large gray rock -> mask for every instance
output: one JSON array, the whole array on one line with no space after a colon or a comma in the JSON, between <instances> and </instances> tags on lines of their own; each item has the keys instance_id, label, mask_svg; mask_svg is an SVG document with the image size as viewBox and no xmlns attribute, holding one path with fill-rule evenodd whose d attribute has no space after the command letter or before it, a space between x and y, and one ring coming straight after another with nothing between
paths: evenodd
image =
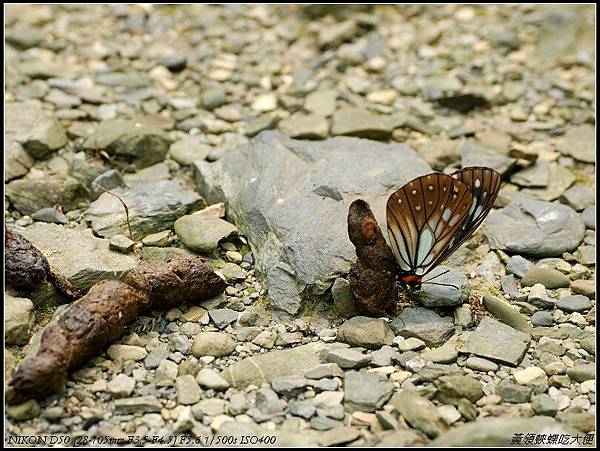
<instances>
[{"instance_id":1,"label":"large gray rock","mask_svg":"<svg viewBox=\"0 0 600 451\"><path fill-rule=\"evenodd\" d=\"M390 397L394 388L394 384L388 380L384 375L374 373L354 371L346 372L344 384L344 391L345 407L351 411L359 410L360 411L373 412L381 407Z\"/></svg>"},{"instance_id":2,"label":"large gray rock","mask_svg":"<svg viewBox=\"0 0 600 451\"><path fill-rule=\"evenodd\" d=\"M168 180L160 180L136 184L130 188L116 188L111 191L120 196L127 205L129 210L129 218L134 241L140 239L149 234L155 233L172 228L175 221L182 216L203 206L203 201L196 193L184 190L179 182ZM118 234L129 236L127 221L124 208L119 199L108 193L103 193L85 212L85 219L90 222L95 233L103 237L108 238Z\"/></svg>"},{"instance_id":3,"label":"large gray rock","mask_svg":"<svg viewBox=\"0 0 600 451\"><path fill-rule=\"evenodd\" d=\"M258 386L265 382L270 383L274 378L286 376L303 375L308 371L320 365L318 353L322 347L322 343L313 343L289 349L273 351L266 353L248 357L227 367L221 374L233 387L245 387L251 384Z\"/></svg>"},{"instance_id":4,"label":"large gray rock","mask_svg":"<svg viewBox=\"0 0 600 451\"><path fill-rule=\"evenodd\" d=\"M86 290L99 281L105 279L117 279L124 273L136 267L139 260L134 256L122 254L109 250L109 241L95 237L89 229L81 231L66 228L55 224L37 222L27 228L23 229L22 234L27 239L45 255L52 269L63 276L80 289Z\"/></svg>"},{"instance_id":5,"label":"large gray rock","mask_svg":"<svg viewBox=\"0 0 600 451\"><path fill-rule=\"evenodd\" d=\"M516 417L483 418L475 422L471 422L455 428L438 436L431 444L435 446L447 447L454 446L469 446L473 447L492 446L510 447L516 433L539 434L558 434L565 434L574 435L575 431L568 426L546 416L535 416L530 418ZM526 444L522 440L520 444Z\"/></svg>"},{"instance_id":6,"label":"large gray rock","mask_svg":"<svg viewBox=\"0 0 600 451\"><path fill-rule=\"evenodd\" d=\"M539 257L561 257L563 252L575 250L583 239L585 232L585 226L579 215L571 208L567 206L523 197L515 198L507 207L501 210L492 212L485 222L484 231L492 248L514 253Z\"/></svg>"},{"instance_id":7,"label":"large gray rock","mask_svg":"<svg viewBox=\"0 0 600 451\"><path fill-rule=\"evenodd\" d=\"M43 109L40 101L31 100L24 102L8 103L5 108L5 175L6 181L25 175L34 163L34 158L42 158L46 157L56 150L64 146L67 142L66 132L54 117L47 111Z\"/></svg>"},{"instance_id":8,"label":"large gray rock","mask_svg":"<svg viewBox=\"0 0 600 451\"><path fill-rule=\"evenodd\" d=\"M384 345L392 345L394 338L394 334L385 320L381 319L376 319L363 316L356 316L346 321L339 327L338 332L337 339L353 346L358 346L373 349L377 349Z\"/></svg>"},{"instance_id":9,"label":"large gray rock","mask_svg":"<svg viewBox=\"0 0 600 451\"><path fill-rule=\"evenodd\" d=\"M388 145L361 139L341 137L315 142L293 140L277 132L263 132L248 144L229 152L215 164L197 160L194 165L200 191L211 203L226 202L228 213L236 224L240 233L248 237L256 260L257 274L267 282L270 302L276 308L295 314L300 310L303 298L322 297L337 277L348 272L355 257L354 249L348 238L346 219L350 202L361 197L370 203L381 226L385 229L385 204L390 194L409 180L429 172L430 168L417 154L405 145Z\"/></svg>"},{"instance_id":10,"label":"large gray rock","mask_svg":"<svg viewBox=\"0 0 600 451\"><path fill-rule=\"evenodd\" d=\"M422 307L410 307L404 309L398 317L392 320L390 326L395 333L405 338L414 337L421 339L429 346L437 346L445 342L454 333L454 324L452 318L448 317L442 317L433 311Z\"/></svg>"},{"instance_id":11,"label":"large gray rock","mask_svg":"<svg viewBox=\"0 0 600 451\"><path fill-rule=\"evenodd\" d=\"M531 340L531 336L526 333L518 331L489 317L485 317L474 332L472 333L460 352L467 353L471 353L475 355L511 365L516 366L520 363L529 347Z\"/></svg>"},{"instance_id":12,"label":"large gray rock","mask_svg":"<svg viewBox=\"0 0 600 451\"><path fill-rule=\"evenodd\" d=\"M26 178L15 180L6 185L6 196L14 207L22 214L30 215L43 208L52 207L57 204L61 205L65 211L77 208L88 200L88 193L78 180L70 176L62 174L55 174L57 175L46 176L38 178Z\"/></svg>"},{"instance_id":13,"label":"large gray rock","mask_svg":"<svg viewBox=\"0 0 600 451\"><path fill-rule=\"evenodd\" d=\"M124 168L139 169L147 167L164 160L170 144L167 134L162 130L143 118L135 119L115 119L103 121L98 127L95 132L84 141L83 148L91 150L103 150L113 156L112 164Z\"/></svg>"}]
</instances>

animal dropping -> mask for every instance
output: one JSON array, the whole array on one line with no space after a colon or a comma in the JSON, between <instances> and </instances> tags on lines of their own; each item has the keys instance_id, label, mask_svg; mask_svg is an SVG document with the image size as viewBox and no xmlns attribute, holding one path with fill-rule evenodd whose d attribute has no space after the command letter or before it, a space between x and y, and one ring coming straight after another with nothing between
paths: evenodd
<instances>
[{"instance_id":1,"label":"animal dropping","mask_svg":"<svg viewBox=\"0 0 600 451\"><path fill-rule=\"evenodd\" d=\"M433 173L419 177L409 182L390 196L386 207L388 241L387 242L368 204L359 198L350 205L348 220L349 238L355 246L358 259L347 276L357 301L357 307L361 313L377 316L384 313L397 314L403 292L419 290L424 283L440 284L432 281L446 272L425 280L428 274L460 247L482 223L492 207L500 189L500 173L485 167L468 167L448 175L441 173Z\"/></svg>"}]
</instances>

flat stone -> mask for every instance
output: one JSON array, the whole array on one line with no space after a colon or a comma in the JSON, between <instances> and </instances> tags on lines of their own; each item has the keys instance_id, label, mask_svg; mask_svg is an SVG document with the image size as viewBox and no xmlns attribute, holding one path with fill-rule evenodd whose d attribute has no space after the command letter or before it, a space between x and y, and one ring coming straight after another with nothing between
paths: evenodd
<instances>
[{"instance_id":1,"label":"flat stone","mask_svg":"<svg viewBox=\"0 0 600 451\"><path fill-rule=\"evenodd\" d=\"M88 197L87 192L78 180L73 177L62 174L57 174L49 176L44 176L40 178L22 179L14 180L6 185L5 195L16 210L25 215L30 215L44 208L49 208L55 205L60 204L65 211L73 210L87 203Z\"/></svg>"},{"instance_id":2,"label":"flat stone","mask_svg":"<svg viewBox=\"0 0 600 451\"><path fill-rule=\"evenodd\" d=\"M309 383L308 379L302 376L292 375L294 376L285 376L273 378L271 381L271 385L274 391L279 394L292 397L297 395L303 392L305 388Z\"/></svg>"},{"instance_id":3,"label":"flat stone","mask_svg":"<svg viewBox=\"0 0 600 451\"><path fill-rule=\"evenodd\" d=\"M484 317L476 330L472 333L460 352L465 353L471 353L477 356L508 364L513 366L517 366L523 358L529 346L531 339L530 335L516 330L489 317ZM498 343L504 343L502 347L498 347Z\"/></svg>"},{"instance_id":4,"label":"flat stone","mask_svg":"<svg viewBox=\"0 0 600 451\"><path fill-rule=\"evenodd\" d=\"M148 234L155 233L172 228L177 219L199 208L204 201L195 193L185 190L179 182L168 180L160 180L138 183L129 188L116 188L111 191L120 196L128 206L129 212L129 221L134 240L140 240ZM129 236L129 230L123 205L119 199L108 193L103 193L85 212L85 219L90 222L95 233L100 236L109 238L117 234Z\"/></svg>"},{"instance_id":5,"label":"flat stone","mask_svg":"<svg viewBox=\"0 0 600 451\"><path fill-rule=\"evenodd\" d=\"M90 229L81 231L66 228L60 225L36 222L22 231L23 236L27 239L45 255L52 269L66 278L78 288L86 290L99 281L106 279L117 279L126 272L136 267L138 263L137 257L130 255L126 255L110 251L108 241L94 236Z\"/></svg>"},{"instance_id":6,"label":"flat stone","mask_svg":"<svg viewBox=\"0 0 600 451\"><path fill-rule=\"evenodd\" d=\"M222 329L229 325L237 320L239 313L234 310L227 308L220 309L213 309L209 311L210 318L215 324L218 328Z\"/></svg>"},{"instance_id":7,"label":"flat stone","mask_svg":"<svg viewBox=\"0 0 600 451\"><path fill-rule=\"evenodd\" d=\"M347 108L349 109L340 110L334 113L331 134L335 136L343 135L346 136L352 136L377 140L384 140L390 137L393 127L387 119L387 117L369 112L369 111L356 108Z\"/></svg>"},{"instance_id":8,"label":"flat stone","mask_svg":"<svg viewBox=\"0 0 600 451\"><path fill-rule=\"evenodd\" d=\"M31 100L26 102L6 103L6 128L7 138L15 143L10 145L17 149L19 145L34 159L41 159L46 158L59 149L65 146L68 140L65 130L51 113L43 108L40 102ZM13 161L9 158L9 168L17 161ZM18 157L18 151L15 155L11 150L11 157Z\"/></svg>"},{"instance_id":9,"label":"flat stone","mask_svg":"<svg viewBox=\"0 0 600 451\"><path fill-rule=\"evenodd\" d=\"M127 398L115 400L113 406L116 412L123 414L132 414L138 412L150 413L159 412L163 408L161 403L155 396L143 396L141 397Z\"/></svg>"},{"instance_id":10,"label":"flat stone","mask_svg":"<svg viewBox=\"0 0 600 451\"><path fill-rule=\"evenodd\" d=\"M522 430L532 434L575 434L574 430L569 427L546 416L535 416L530 418L516 417L482 418L474 422L470 422L454 428L440 435L432 442L432 446L451 446L474 447L487 446L510 447L516 430Z\"/></svg>"},{"instance_id":11,"label":"flat stone","mask_svg":"<svg viewBox=\"0 0 600 451\"><path fill-rule=\"evenodd\" d=\"M536 284L541 284L547 289L565 288L569 286L569 277L557 270L552 268L540 266L534 266L526 272L521 281L523 286L532 286Z\"/></svg>"},{"instance_id":12,"label":"flat stone","mask_svg":"<svg viewBox=\"0 0 600 451\"><path fill-rule=\"evenodd\" d=\"M196 380L193 375L187 375L180 376L176 380L175 386L177 393L177 398L178 404L189 405L197 403L200 399L201 391Z\"/></svg>"},{"instance_id":13,"label":"flat stone","mask_svg":"<svg viewBox=\"0 0 600 451\"><path fill-rule=\"evenodd\" d=\"M344 322L338 329L337 340L342 341L354 346L364 347L370 349L374 349L379 348L384 345L392 345L394 338L394 334L385 320L371 318L363 316L356 316Z\"/></svg>"},{"instance_id":14,"label":"flat stone","mask_svg":"<svg viewBox=\"0 0 600 451\"><path fill-rule=\"evenodd\" d=\"M209 154L211 150L211 146L206 143L202 135L190 135L192 136L187 136L171 144L169 151L171 158L181 165L190 165L197 160L204 160Z\"/></svg>"},{"instance_id":15,"label":"flat stone","mask_svg":"<svg viewBox=\"0 0 600 451\"><path fill-rule=\"evenodd\" d=\"M571 280L570 287L572 293L577 294L583 295L589 298L595 298L595 280L587 280L581 279L572 281Z\"/></svg>"},{"instance_id":16,"label":"flat stone","mask_svg":"<svg viewBox=\"0 0 600 451\"><path fill-rule=\"evenodd\" d=\"M210 355L208 356L221 357L231 354L235 349L235 340L228 334L217 332L203 332L195 336L192 348L192 352L194 356L199 357Z\"/></svg>"},{"instance_id":17,"label":"flat stone","mask_svg":"<svg viewBox=\"0 0 600 451\"><path fill-rule=\"evenodd\" d=\"M493 249L500 249L506 252L536 257L559 257L565 252L571 252L576 249L584 238L585 226L579 215L568 206L530 199L525 197L517 197L508 206L500 210L492 212L485 221L484 232L490 244Z\"/></svg>"},{"instance_id":18,"label":"flat stone","mask_svg":"<svg viewBox=\"0 0 600 451\"><path fill-rule=\"evenodd\" d=\"M452 375L450 376L442 376L434 382L435 387L438 389L437 398L441 403L458 405L459 401L464 398L474 403L484 395L483 391L482 384L477 380L470 376L456 375Z\"/></svg>"},{"instance_id":19,"label":"flat stone","mask_svg":"<svg viewBox=\"0 0 600 451\"><path fill-rule=\"evenodd\" d=\"M216 250L220 241L232 236L236 233L236 227L232 224L219 218L193 214L181 217L175 221L175 232L185 245L185 246L194 251L204 253L210 253Z\"/></svg>"},{"instance_id":20,"label":"flat stone","mask_svg":"<svg viewBox=\"0 0 600 451\"><path fill-rule=\"evenodd\" d=\"M554 416L556 413L558 408L556 402L547 394L541 394L532 397L532 401L531 403L533 411L539 415Z\"/></svg>"},{"instance_id":21,"label":"flat stone","mask_svg":"<svg viewBox=\"0 0 600 451\"><path fill-rule=\"evenodd\" d=\"M479 371L490 372L488 371L496 372L499 368L496 363L486 359L478 357L472 356L466 360L465 365L466 367L474 370Z\"/></svg>"},{"instance_id":22,"label":"flat stone","mask_svg":"<svg viewBox=\"0 0 600 451\"><path fill-rule=\"evenodd\" d=\"M241 388L251 385L259 386L263 383L270 383L273 378L283 376L302 375L320 364L318 354L322 344L316 343L296 347L289 349L272 351L254 356L248 357L227 367L221 374L232 386Z\"/></svg>"},{"instance_id":23,"label":"flat stone","mask_svg":"<svg viewBox=\"0 0 600 451\"><path fill-rule=\"evenodd\" d=\"M581 340L580 346L584 349L591 354L595 355L595 335L591 335Z\"/></svg>"},{"instance_id":24,"label":"flat stone","mask_svg":"<svg viewBox=\"0 0 600 451\"><path fill-rule=\"evenodd\" d=\"M115 235L109 239L109 249L122 253L126 254L131 252L134 248L135 242L123 235Z\"/></svg>"},{"instance_id":25,"label":"flat stone","mask_svg":"<svg viewBox=\"0 0 600 451\"><path fill-rule=\"evenodd\" d=\"M291 402L289 406L289 411L292 415L301 417L306 419L310 419L316 412L316 408L312 400L309 399L305 400L296 400Z\"/></svg>"},{"instance_id":26,"label":"flat stone","mask_svg":"<svg viewBox=\"0 0 600 451\"><path fill-rule=\"evenodd\" d=\"M510 181L513 183L523 187L545 187L548 185L550 178L550 164L546 161L537 160L533 165L519 171L511 176Z\"/></svg>"},{"instance_id":27,"label":"flat stone","mask_svg":"<svg viewBox=\"0 0 600 451\"><path fill-rule=\"evenodd\" d=\"M595 379L595 365L587 363L585 364L579 364L567 369L567 375L573 380L580 383L589 380Z\"/></svg>"},{"instance_id":28,"label":"flat stone","mask_svg":"<svg viewBox=\"0 0 600 451\"><path fill-rule=\"evenodd\" d=\"M37 211L30 216L34 221L38 221L51 223L60 224L64 225L68 223L68 218L62 212L52 206L47 208L43 208Z\"/></svg>"},{"instance_id":29,"label":"flat stone","mask_svg":"<svg viewBox=\"0 0 600 451\"><path fill-rule=\"evenodd\" d=\"M216 370L207 368L203 368L197 373L196 380L200 386L208 389L212 389L218 391L222 391L227 390L230 386L229 382L222 377Z\"/></svg>"},{"instance_id":30,"label":"flat stone","mask_svg":"<svg viewBox=\"0 0 600 451\"><path fill-rule=\"evenodd\" d=\"M513 375L516 382L522 385L530 385L534 380L547 377L543 369L538 367L532 366L516 372Z\"/></svg>"},{"instance_id":31,"label":"flat stone","mask_svg":"<svg viewBox=\"0 0 600 451\"><path fill-rule=\"evenodd\" d=\"M496 386L495 391L497 395L501 396L503 401L510 403L520 403L529 402L533 390L529 387L513 383L506 379Z\"/></svg>"},{"instance_id":32,"label":"flat stone","mask_svg":"<svg viewBox=\"0 0 600 451\"><path fill-rule=\"evenodd\" d=\"M439 345L446 341L454 332L454 325L452 319L447 317L442 318L431 310L421 307L410 307L404 309L398 317L392 320L390 326L395 333L406 338L413 337L421 339L429 346L434 346Z\"/></svg>"},{"instance_id":33,"label":"flat stone","mask_svg":"<svg viewBox=\"0 0 600 451\"><path fill-rule=\"evenodd\" d=\"M426 351L421 354L421 357L426 360L435 363L451 363L456 361L458 357L458 351L454 343L447 342L447 343L437 348Z\"/></svg>"},{"instance_id":34,"label":"flat stone","mask_svg":"<svg viewBox=\"0 0 600 451\"><path fill-rule=\"evenodd\" d=\"M135 379L126 375L122 373L112 379L108 384L108 392L110 393L115 397L126 397L130 396L133 391L135 387Z\"/></svg>"},{"instance_id":35,"label":"flat stone","mask_svg":"<svg viewBox=\"0 0 600 451\"><path fill-rule=\"evenodd\" d=\"M331 446L336 446L352 442L360 437L361 433L359 429L345 426L341 426L330 429L326 432L322 433L319 438L319 445L328 447Z\"/></svg>"},{"instance_id":36,"label":"flat stone","mask_svg":"<svg viewBox=\"0 0 600 451\"><path fill-rule=\"evenodd\" d=\"M415 337L412 337L398 342L398 348L400 352L404 352L418 350L425 348L425 342Z\"/></svg>"},{"instance_id":37,"label":"flat stone","mask_svg":"<svg viewBox=\"0 0 600 451\"><path fill-rule=\"evenodd\" d=\"M575 185L567 190L560 196L559 200L568 205L577 211L581 211L588 207L595 205L595 189L591 187L582 185Z\"/></svg>"},{"instance_id":38,"label":"flat stone","mask_svg":"<svg viewBox=\"0 0 600 451\"><path fill-rule=\"evenodd\" d=\"M321 359L326 362L338 364L341 368L347 369L352 368L360 368L368 365L371 361L371 356L364 354L358 350L341 347L331 347L323 350L321 355Z\"/></svg>"},{"instance_id":39,"label":"flat stone","mask_svg":"<svg viewBox=\"0 0 600 451\"><path fill-rule=\"evenodd\" d=\"M140 346L136 346L120 344L112 344L107 350L107 355L113 360L123 362L128 360L139 361L143 360L147 357L148 353L145 348Z\"/></svg>"},{"instance_id":40,"label":"flat stone","mask_svg":"<svg viewBox=\"0 0 600 451\"><path fill-rule=\"evenodd\" d=\"M341 369L339 365L335 363L326 363L318 366L304 373L304 377L311 379L319 379L331 377L344 377L344 373Z\"/></svg>"},{"instance_id":41,"label":"flat stone","mask_svg":"<svg viewBox=\"0 0 600 451\"><path fill-rule=\"evenodd\" d=\"M368 373L355 371L351 371L346 373L344 385L344 391L345 407L351 411L359 410L360 411L373 412L382 407L392 394L394 387L393 383L389 382L386 377L375 373Z\"/></svg>"},{"instance_id":42,"label":"flat stone","mask_svg":"<svg viewBox=\"0 0 600 451\"><path fill-rule=\"evenodd\" d=\"M552 326L554 323L554 321L552 313L543 311L538 311L533 314L531 318L531 324L534 326Z\"/></svg>"},{"instance_id":43,"label":"flat stone","mask_svg":"<svg viewBox=\"0 0 600 451\"><path fill-rule=\"evenodd\" d=\"M562 310L566 312L583 312L588 310L593 306L590 300L587 296L579 295L568 295L570 296L565 296L559 299L557 303L557 307Z\"/></svg>"},{"instance_id":44,"label":"flat stone","mask_svg":"<svg viewBox=\"0 0 600 451\"><path fill-rule=\"evenodd\" d=\"M283 120L279 123L279 129L285 134L291 138L302 139L324 139L328 136L329 128L329 124L326 118L322 116L314 114L304 115L306 114L297 113Z\"/></svg>"},{"instance_id":45,"label":"flat stone","mask_svg":"<svg viewBox=\"0 0 600 451\"><path fill-rule=\"evenodd\" d=\"M517 255L513 255L515 256L511 256L506 266L506 272L509 274L514 274L516 277L521 278L525 275L527 271L533 267L533 263L523 257Z\"/></svg>"},{"instance_id":46,"label":"flat stone","mask_svg":"<svg viewBox=\"0 0 600 451\"><path fill-rule=\"evenodd\" d=\"M135 168L139 169L147 167L164 160L170 144L168 137L164 131L150 122L147 118L129 119L120 118L102 121L94 133L83 142L83 148L98 151L103 150L113 157L112 164L125 169Z\"/></svg>"},{"instance_id":47,"label":"flat stone","mask_svg":"<svg viewBox=\"0 0 600 451\"><path fill-rule=\"evenodd\" d=\"M392 396L390 403L410 425L410 426L423 432L429 437L433 438L438 436L448 428L439 411L435 405L430 401L411 390L401 390Z\"/></svg>"},{"instance_id":48,"label":"flat stone","mask_svg":"<svg viewBox=\"0 0 600 451\"><path fill-rule=\"evenodd\" d=\"M580 161L588 163L596 163L595 144L595 127L589 124L582 124L570 127L562 138L559 139L557 143L557 148L562 154L570 156Z\"/></svg>"},{"instance_id":49,"label":"flat stone","mask_svg":"<svg viewBox=\"0 0 600 451\"><path fill-rule=\"evenodd\" d=\"M326 117L330 116L336 111L336 99L338 95L337 91L333 89L321 89L313 92L307 95L304 102L304 107L307 111Z\"/></svg>"}]
</instances>

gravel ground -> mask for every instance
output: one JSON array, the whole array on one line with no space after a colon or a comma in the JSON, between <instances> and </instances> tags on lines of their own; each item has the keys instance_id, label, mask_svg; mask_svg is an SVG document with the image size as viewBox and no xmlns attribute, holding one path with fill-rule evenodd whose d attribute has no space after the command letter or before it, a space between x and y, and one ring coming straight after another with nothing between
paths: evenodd
<instances>
[{"instance_id":1,"label":"gravel ground","mask_svg":"<svg viewBox=\"0 0 600 451\"><path fill-rule=\"evenodd\" d=\"M103 279L117 277L142 262L160 262L174 255L202 255L230 283L225 294L201 303L147 313L128 327L126 335L74 373L59 395L6 408L5 442L14 446L22 437L51 436L73 445L138 444L216 445L377 446L443 445L593 443L595 432L595 10L590 6L523 5L507 6L412 5L394 6L156 6L146 5L13 5L6 7L5 104L5 219L46 254L51 266L83 290ZM446 262L448 280L460 289L423 290L397 318L357 317L344 273L352 249L344 230L347 193L363 194L365 172L371 184L382 182L362 165L386 165L385 152L405 162L406 173L427 168L448 172L464 166L485 165L502 172L503 187L485 226ZM33 349L43 327L66 308L49 285L30 293L9 290L5 295L5 375ZM130 208L131 237L120 202L100 187L121 195ZM314 219L335 221L316 233ZM304 201L285 203L299 192ZM316 187L315 177L332 178ZM270 181L254 189L255 180Z\"/></svg>"}]
</instances>

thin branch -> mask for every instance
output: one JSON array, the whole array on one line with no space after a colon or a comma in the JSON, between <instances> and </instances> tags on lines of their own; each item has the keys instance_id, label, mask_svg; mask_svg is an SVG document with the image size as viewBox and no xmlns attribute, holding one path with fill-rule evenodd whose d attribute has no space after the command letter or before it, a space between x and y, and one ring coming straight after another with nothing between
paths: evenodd
<instances>
[{"instance_id":1,"label":"thin branch","mask_svg":"<svg viewBox=\"0 0 600 451\"><path fill-rule=\"evenodd\" d=\"M127 205L123 199L120 196L113 192L102 187L99 183L93 181L92 185L93 187L98 188L107 193L115 197L120 201L123 206L125 210L126 217L129 234L131 240L134 241L131 228L129 216L129 210Z\"/></svg>"}]
</instances>

